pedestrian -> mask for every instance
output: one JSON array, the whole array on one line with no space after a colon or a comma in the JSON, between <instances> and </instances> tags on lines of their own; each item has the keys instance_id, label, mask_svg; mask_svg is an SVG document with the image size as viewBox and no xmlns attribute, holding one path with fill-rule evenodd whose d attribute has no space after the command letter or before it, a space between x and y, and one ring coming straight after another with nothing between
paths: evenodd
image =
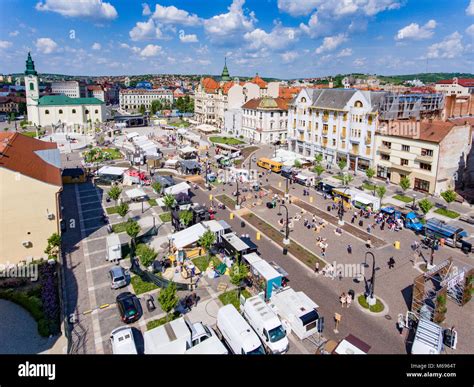
<instances>
[{"instance_id":1,"label":"pedestrian","mask_svg":"<svg viewBox=\"0 0 474 387\"><path fill-rule=\"evenodd\" d=\"M344 308L347 299L345 293L341 293L343 294L340 297L340 299L341 307Z\"/></svg>"},{"instance_id":2,"label":"pedestrian","mask_svg":"<svg viewBox=\"0 0 474 387\"><path fill-rule=\"evenodd\" d=\"M366 242L366 246L367 248L371 248L372 247L372 243L370 238L368 238Z\"/></svg>"},{"instance_id":3,"label":"pedestrian","mask_svg":"<svg viewBox=\"0 0 474 387\"><path fill-rule=\"evenodd\" d=\"M346 297L346 300L347 308L349 308L351 304L352 300L352 297L349 293Z\"/></svg>"},{"instance_id":4,"label":"pedestrian","mask_svg":"<svg viewBox=\"0 0 474 387\"><path fill-rule=\"evenodd\" d=\"M399 330L400 336L403 332L403 330L405 326L405 323L403 314L398 314L397 325L397 329Z\"/></svg>"},{"instance_id":5,"label":"pedestrian","mask_svg":"<svg viewBox=\"0 0 474 387\"><path fill-rule=\"evenodd\" d=\"M395 262L394 258L392 257L390 257L388 263L388 265L389 269L390 269L394 268Z\"/></svg>"},{"instance_id":6,"label":"pedestrian","mask_svg":"<svg viewBox=\"0 0 474 387\"><path fill-rule=\"evenodd\" d=\"M320 265L318 260L315 265L314 272L317 274L319 274L319 267Z\"/></svg>"},{"instance_id":7,"label":"pedestrian","mask_svg":"<svg viewBox=\"0 0 474 387\"><path fill-rule=\"evenodd\" d=\"M369 224L367 228L367 231L370 235L372 227L370 224Z\"/></svg>"},{"instance_id":8,"label":"pedestrian","mask_svg":"<svg viewBox=\"0 0 474 387\"><path fill-rule=\"evenodd\" d=\"M347 250L348 254L352 254L352 247L350 243L347 247Z\"/></svg>"},{"instance_id":9,"label":"pedestrian","mask_svg":"<svg viewBox=\"0 0 474 387\"><path fill-rule=\"evenodd\" d=\"M199 298L196 293L197 292L193 292L193 299L194 307L197 307L198 302Z\"/></svg>"},{"instance_id":10,"label":"pedestrian","mask_svg":"<svg viewBox=\"0 0 474 387\"><path fill-rule=\"evenodd\" d=\"M353 224L355 220L355 215L353 215L351 219L351 223Z\"/></svg>"}]
</instances>

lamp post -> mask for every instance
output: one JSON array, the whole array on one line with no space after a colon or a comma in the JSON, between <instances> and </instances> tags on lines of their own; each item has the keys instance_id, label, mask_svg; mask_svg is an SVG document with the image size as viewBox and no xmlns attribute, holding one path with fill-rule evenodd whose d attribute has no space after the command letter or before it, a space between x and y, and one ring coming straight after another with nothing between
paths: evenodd
<instances>
[{"instance_id":1,"label":"lamp post","mask_svg":"<svg viewBox=\"0 0 474 387\"><path fill-rule=\"evenodd\" d=\"M236 178L236 202L235 209L238 210L240 209L239 198L240 194L239 187L239 180L237 176Z\"/></svg>"},{"instance_id":2,"label":"lamp post","mask_svg":"<svg viewBox=\"0 0 474 387\"><path fill-rule=\"evenodd\" d=\"M365 253L365 259L367 259L367 255L370 255L372 258L372 273L370 281L370 291L368 296L366 300L369 305L372 306L376 304L376 299L374 295L375 283L375 271L379 269L375 267L375 255L371 252L370 251Z\"/></svg>"},{"instance_id":3,"label":"lamp post","mask_svg":"<svg viewBox=\"0 0 474 387\"><path fill-rule=\"evenodd\" d=\"M338 214L339 218L338 223L339 225L343 226L345 223L343 219L344 213L344 200L342 196L341 197L339 203ZM345 193L349 187L345 187L343 191L343 194L346 194Z\"/></svg>"},{"instance_id":4,"label":"lamp post","mask_svg":"<svg viewBox=\"0 0 474 387\"><path fill-rule=\"evenodd\" d=\"M413 199L412 210L415 211L415 206L416 194L413 194Z\"/></svg>"},{"instance_id":5,"label":"lamp post","mask_svg":"<svg viewBox=\"0 0 474 387\"><path fill-rule=\"evenodd\" d=\"M286 212L286 224L285 239L283 239L283 244L288 245L290 244L289 235L289 214L287 206L283 204L280 204L279 211L280 214L281 212L281 207L285 208Z\"/></svg>"}]
</instances>

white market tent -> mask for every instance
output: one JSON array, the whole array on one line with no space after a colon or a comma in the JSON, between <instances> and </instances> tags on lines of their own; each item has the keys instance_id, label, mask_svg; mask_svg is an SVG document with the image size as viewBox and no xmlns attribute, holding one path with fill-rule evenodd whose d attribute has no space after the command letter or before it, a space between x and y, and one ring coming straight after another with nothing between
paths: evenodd
<instances>
[{"instance_id":1,"label":"white market tent","mask_svg":"<svg viewBox=\"0 0 474 387\"><path fill-rule=\"evenodd\" d=\"M201 236L205 233L207 229L200 223L194 225L183 230L173 234L171 239L175 248L180 249L193 244L197 242Z\"/></svg>"},{"instance_id":2,"label":"white market tent","mask_svg":"<svg viewBox=\"0 0 474 387\"><path fill-rule=\"evenodd\" d=\"M199 151L195 148L190 146L187 146L179 150L180 152L181 153L185 153L183 154L190 153L198 152Z\"/></svg>"},{"instance_id":3,"label":"white market tent","mask_svg":"<svg viewBox=\"0 0 474 387\"><path fill-rule=\"evenodd\" d=\"M184 135L188 133L187 129L183 128L178 128L177 133L177 134Z\"/></svg>"},{"instance_id":4,"label":"white market tent","mask_svg":"<svg viewBox=\"0 0 474 387\"><path fill-rule=\"evenodd\" d=\"M135 132L132 132L128 134L127 133L126 138L129 140L135 137L139 136L139 133Z\"/></svg>"},{"instance_id":5,"label":"white market tent","mask_svg":"<svg viewBox=\"0 0 474 387\"><path fill-rule=\"evenodd\" d=\"M122 176L127 169L127 168L116 167L110 166L103 166L97 171L97 175L105 175Z\"/></svg>"},{"instance_id":6,"label":"white market tent","mask_svg":"<svg viewBox=\"0 0 474 387\"><path fill-rule=\"evenodd\" d=\"M197 130L201 132L208 133L219 132L219 130L217 127L207 124L202 124L198 126L197 125L196 130Z\"/></svg>"},{"instance_id":7,"label":"white market tent","mask_svg":"<svg viewBox=\"0 0 474 387\"><path fill-rule=\"evenodd\" d=\"M181 183L165 188L164 191L165 194L177 195L181 193L185 193L188 194L191 187L188 183L184 182L181 182Z\"/></svg>"},{"instance_id":8,"label":"white market tent","mask_svg":"<svg viewBox=\"0 0 474 387\"><path fill-rule=\"evenodd\" d=\"M134 188L125 192L125 194L129 199L134 200L146 197L147 195L142 189L138 188Z\"/></svg>"}]
</instances>

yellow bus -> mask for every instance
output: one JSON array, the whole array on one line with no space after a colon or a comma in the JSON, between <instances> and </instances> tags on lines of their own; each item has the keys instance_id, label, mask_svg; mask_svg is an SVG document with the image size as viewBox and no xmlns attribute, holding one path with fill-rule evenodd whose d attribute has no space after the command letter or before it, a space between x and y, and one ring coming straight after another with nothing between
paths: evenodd
<instances>
[{"instance_id":1,"label":"yellow bus","mask_svg":"<svg viewBox=\"0 0 474 387\"><path fill-rule=\"evenodd\" d=\"M257 162L258 166L271 171L277 173L281 172L281 167L282 169L283 164L279 162L273 161L267 158L260 158Z\"/></svg>"}]
</instances>

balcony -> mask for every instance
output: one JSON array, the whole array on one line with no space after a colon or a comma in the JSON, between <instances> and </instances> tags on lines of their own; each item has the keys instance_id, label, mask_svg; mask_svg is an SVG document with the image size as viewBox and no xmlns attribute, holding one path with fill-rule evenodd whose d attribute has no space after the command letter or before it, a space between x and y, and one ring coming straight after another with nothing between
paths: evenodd
<instances>
[{"instance_id":1,"label":"balcony","mask_svg":"<svg viewBox=\"0 0 474 387\"><path fill-rule=\"evenodd\" d=\"M433 161L433 156L423 155L417 155L415 158L415 160L420 162L427 163L432 163Z\"/></svg>"},{"instance_id":2,"label":"balcony","mask_svg":"<svg viewBox=\"0 0 474 387\"><path fill-rule=\"evenodd\" d=\"M360 143L361 140L360 137L356 137L352 136L350 138L350 142L354 143L358 143L356 144Z\"/></svg>"},{"instance_id":3,"label":"balcony","mask_svg":"<svg viewBox=\"0 0 474 387\"><path fill-rule=\"evenodd\" d=\"M412 172L412 167L406 166L408 165L392 164L391 166L391 170L392 169L408 173L408 174Z\"/></svg>"},{"instance_id":4,"label":"balcony","mask_svg":"<svg viewBox=\"0 0 474 387\"><path fill-rule=\"evenodd\" d=\"M389 155L391 154L391 148L389 148L385 146L381 145L383 146L378 147L378 151L381 153Z\"/></svg>"}]
</instances>

